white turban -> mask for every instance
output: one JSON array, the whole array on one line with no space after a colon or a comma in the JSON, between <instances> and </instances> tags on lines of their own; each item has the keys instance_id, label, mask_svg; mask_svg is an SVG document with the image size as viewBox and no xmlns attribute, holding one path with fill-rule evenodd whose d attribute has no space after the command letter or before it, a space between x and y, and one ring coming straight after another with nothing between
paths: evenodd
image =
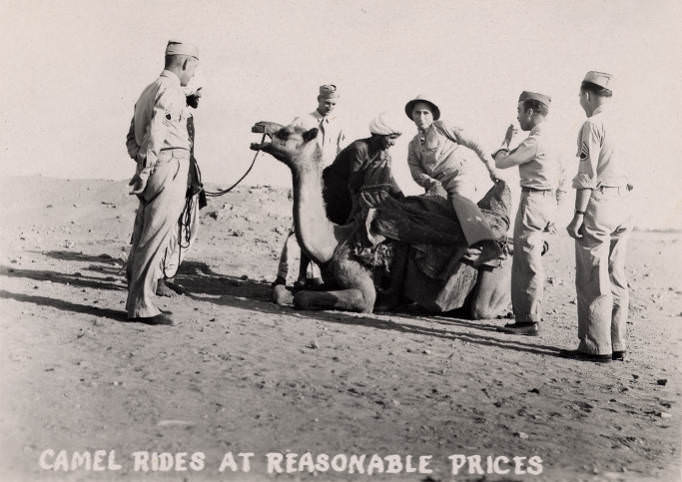
<instances>
[{"instance_id":1,"label":"white turban","mask_svg":"<svg viewBox=\"0 0 682 482\"><path fill-rule=\"evenodd\" d=\"M401 135L401 132L396 122L392 119L385 113L381 113L371 121L369 125L369 129L372 134L381 135Z\"/></svg>"}]
</instances>

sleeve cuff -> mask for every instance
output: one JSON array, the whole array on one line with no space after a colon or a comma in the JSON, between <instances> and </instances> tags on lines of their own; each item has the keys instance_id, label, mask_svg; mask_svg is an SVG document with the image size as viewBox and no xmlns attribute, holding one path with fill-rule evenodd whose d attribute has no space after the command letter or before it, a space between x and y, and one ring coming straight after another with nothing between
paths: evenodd
<instances>
[{"instance_id":1,"label":"sleeve cuff","mask_svg":"<svg viewBox=\"0 0 682 482\"><path fill-rule=\"evenodd\" d=\"M508 154L511 151L507 148L505 147L501 147L495 151L492 155L493 159L501 152L504 152Z\"/></svg>"},{"instance_id":2,"label":"sleeve cuff","mask_svg":"<svg viewBox=\"0 0 682 482\"><path fill-rule=\"evenodd\" d=\"M579 174L573 178L572 185L573 189L595 189L596 185L595 181L590 177L585 174Z\"/></svg>"}]
</instances>

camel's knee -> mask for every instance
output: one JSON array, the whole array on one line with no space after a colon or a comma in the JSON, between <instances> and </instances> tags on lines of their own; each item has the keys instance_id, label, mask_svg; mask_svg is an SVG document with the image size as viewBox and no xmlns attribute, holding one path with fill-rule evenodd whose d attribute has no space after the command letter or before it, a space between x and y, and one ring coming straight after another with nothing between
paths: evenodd
<instances>
[{"instance_id":1,"label":"camel's knee","mask_svg":"<svg viewBox=\"0 0 682 482\"><path fill-rule=\"evenodd\" d=\"M277 304L282 306L289 305L294 301L294 297L290 291L286 289L285 285L278 284L273 287L272 296L273 302Z\"/></svg>"},{"instance_id":2,"label":"camel's knee","mask_svg":"<svg viewBox=\"0 0 682 482\"><path fill-rule=\"evenodd\" d=\"M373 283L362 283L360 286L348 291L351 296L351 303L354 307L354 311L365 313L372 313L373 311L377 296Z\"/></svg>"},{"instance_id":3,"label":"camel's knee","mask_svg":"<svg viewBox=\"0 0 682 482\"><path fill-rule=\"evenodd\" d=\"M376 292L372 291L371 293L363 293L363 308L360 312L367 313L371 313L373 312L376 300Z\"/></svg>"}]
</instances>

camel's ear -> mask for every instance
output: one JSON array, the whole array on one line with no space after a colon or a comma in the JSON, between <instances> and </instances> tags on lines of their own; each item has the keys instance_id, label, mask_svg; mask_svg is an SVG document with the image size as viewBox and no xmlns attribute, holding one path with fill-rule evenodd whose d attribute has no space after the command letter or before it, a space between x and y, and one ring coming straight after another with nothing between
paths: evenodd
<instances>
[{"instance_id":1,"label":"camel's ear","mask_svg":"<svg viewBox=\"0 0 682 482\"><path fill-rule=\"evenodd\" d=\"M303 133L302 137L304 141L306 143L313 139L315 139L318 133L318 128L313 128Z\"/></svg>"}]
</instances>

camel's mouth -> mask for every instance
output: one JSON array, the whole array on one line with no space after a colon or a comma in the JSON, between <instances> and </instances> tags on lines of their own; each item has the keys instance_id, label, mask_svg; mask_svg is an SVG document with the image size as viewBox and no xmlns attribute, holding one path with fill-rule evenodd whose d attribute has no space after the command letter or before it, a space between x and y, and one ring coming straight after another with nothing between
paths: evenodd
<instances>
[{"instance_id":1,"label":"camel's mouth","mask_svg":"<svg viewBox=\"0 0 682 482\"><path fill-rule=\"evenodd\" d=\"M272 144L271 142L261 142L259 143L251 143L250 145L250 149L255 151L259 151L264 150Z\"/></svg>"},{"instance_id":2,"label":"camel's mouth","mask_svg":"<svg viewBox=\"0 0 682 482\"><path fill-rule=\"evenodd\" d=\"M259 121L254 124L251 129L252 133L258 133L263 135L260 143L250 143L250 149L256 151L264 150L268 153L267 149L271 148L273 136L280 130L282 129L282 125L274 122L266 121ZM265 140L269 139L269 141Z\"/></svg>"}]
</instances>

